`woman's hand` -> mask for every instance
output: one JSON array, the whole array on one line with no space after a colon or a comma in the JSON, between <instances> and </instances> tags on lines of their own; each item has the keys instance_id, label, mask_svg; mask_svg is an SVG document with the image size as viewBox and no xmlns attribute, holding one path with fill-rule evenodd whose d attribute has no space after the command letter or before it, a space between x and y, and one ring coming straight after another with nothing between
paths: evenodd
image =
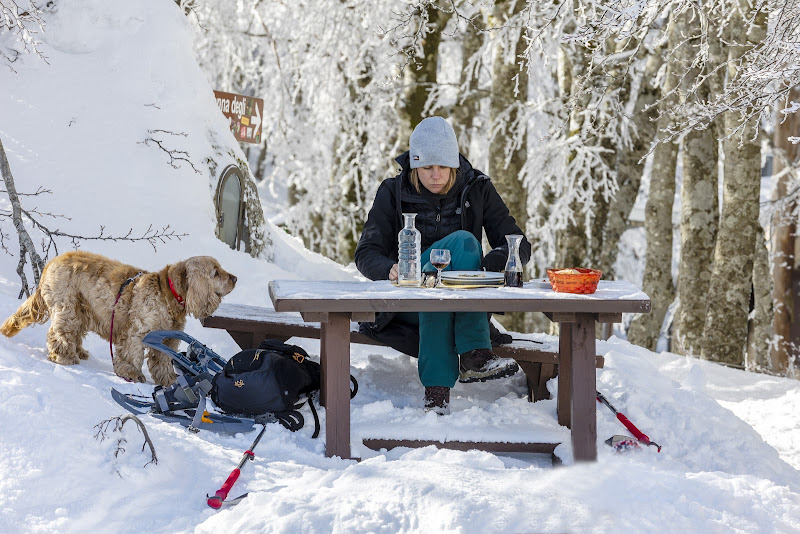
<instances>
[{"instance_id":1,"label":"woman's hand","mask_svg":"<svg viewBox=\"0 0 800 534\"><path fill-rule=\"evenodd\" d=\"M394 264L391 268L389 272L389 280L392 281L397 281L398 279L399 269L398 264Z\"/></svg>"},{"instance_id":2,"label":"woman's hand","mask_svg":"<svg viewBox=\"0 0 800 534\"><path fill-rule=\"evenodd\" d=\"M487 254L481 261L481 267L487 271L500 272L504 270L508 255L499 249L494 249Z\"/></svg>"}]
</instances>

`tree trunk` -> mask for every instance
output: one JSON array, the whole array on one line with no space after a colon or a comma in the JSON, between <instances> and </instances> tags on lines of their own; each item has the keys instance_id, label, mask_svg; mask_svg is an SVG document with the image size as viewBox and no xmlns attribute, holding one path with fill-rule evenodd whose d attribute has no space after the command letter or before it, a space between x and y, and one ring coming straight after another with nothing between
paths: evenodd
<instances>
[{"instance_id":1,"label":"tree trunk","mask_svg":"<svg viewBox=\"0 0 800 534\"><path fill-rule=\"evenodd\" d=\"M746 360L745 365L748 370L770 369L770 345L773 335L772 319L773 315L772 289L769 255L763 229L758 225L755 245L753 274L752 278L754 298L754 309L751 315L750 326L748 330Z\"/></svg>"},{"instance_id":2,"label":"tree trunk","mask_svg":"<svg viewBox=\"0 0 800 534\"><path fill-rule=\"evenodd\" d=\"M562 95L562 101L566 104L571 98L575 102L570 111L568 126L568 136L581 136L585 115L581 112L589 106L589 97L585 90L581 95L581 78L585 75L591 54L585 47L562 45L559 50L559 65L558 69L559 85ZM574 201L570 206L574 219L564 229L557 231L556 238L555 267L560 268L581 267L584 263L589 246L585 224L585 219L582 215L581 207ZM570 154L570 160L574 160L575 154Z\"/></svg>"},{"instance_id":3,"label":"tree trunk","mask_svg":"<svg viewBox=\"0 0 800 534\"><path fill-rule=\"evenodd\" d=\"M723 203L714 257L714 266L707 299L707 310L701 354L702 358L742 367L745 353L754 256L758 225L761 166L760 140L754 138L758 119L752 119L745 124L741 135L728 135L723 141L724 154ZM751 43L761 42L766 31L765 16L760 12L749 29L739 12L734 12L728 30L733 42L745 35ZM729 44L728 49L728 81L737 76L735 62L744 52L747 46ZM726 112L723 117L726 135L741 126L741 119L738 113Z\"/></svg>"},{"instance_id":4,"label":"tree trunk","mask_svg":"<svg viewBox=\"0 0 800 534\"><path fill-rule=\"evenodd\" d=\"M490 141L489 154L489 174L496 189L503 199L520 228L525 231L528 218L527 209L527 191L519 177L527 157L527 121L525 117L520 117L521 105L526 102L528 93L527 89L528 79L527 72L521 67L527 44L523 29L511 42L507 41L498 43L495 48L489 116L491 129L498 132ZM514 16L526 7L526 3L504 0L496 3L494 13L496 20L501 21ZM503 319L504 326L515 331L525 331L524 313L513 313ZM521 129L521 140L518 148L513 148L508 152L516 133L515 129ZM505 45L514 46L513 56L505 49ZM497 131L500 120L503 124Z\"/></svg>"},{"instance_id":5,"label":"tree trunk","mask_svg":"<svg viewBox=\"0 0 800 534\"><path fill-rule=\"evenodd\" d=\"M615 279L614 267L617 257L620 237L628 227L628 219L639 191L644 165L640 160L645 156L656 134L657 109L654 105L660 93L659 88L650 83L654 79L663 62L661 55L657 53L649 56L646 60L635 102L632 120L634 133L631 148L624 150L619 150L617 154L617 180L619 189L609 205L607 220L603 232L603 244L598 267L604 274L603 279ZM643 45L642 50L647 50Z\"/></svg>"},{"instance_id":6,"label":"tree trunk","mask_svg":"<svg viewBox=\"0 0 800 534\"><path fill-rule=\"evenodd\" d=\"M343 114L340 118L340 132L334 140L332 172L328 196L333 200L322 215L322 237L320 247L322 253L338 262L346 265L352 261L357 243L363 229L367 214L363 207L362 195L365 188L365 181L369 179L369 171L362 162L363 151L368 142L368 135L362 124ZM372 75L369 69L369 61L365 61L356 79L348 78L345 67L340 66L339 73L344 78L349 97L352 102L357 103L361 94L372 81ZM368 105L364 111L369 112Z\"/></svg>"},{"instance_id":7,"label":"tree trunk","mask_svg":"<svg viewBox=\"0 0 800 534\"><path fill-rule=\"evenodd\" d=\"M673 338L680 353L687 355L699 355L706 313L707 294L713 260L719 218L718 193L718 131L713 123L702 129L694 129L686 133L683 140L680 239L681 243L678 282L679 307L676 314ZM681 48L681 59L688 68L691 64L693 52L699 44L701 31L699 19L690 12L681 16L685 22L682 26L690 40ZM708 80L692 94L687 94L701 72L698 67L688 69L681 88L683 104L687 98L700 102L710 101L712 97ZM710 61L705 64L707 69L714 69L718 64ZM718 40L714 31L708 31L708 39Z\"/></svg>"},{"instance_id":8,"label":"tree trunk","mask_svg":"<svg viewBox=\"0 0 800 534\"><path fill-rule=\"evenodd\" d=\"M257 148L259 153L255 167L254 177L256 184L261 184L265 178L264 173L267 154L268 151L265 143L262 142Z\"/></svg>"},{"instance_id":9,"label":"tree trunk","mask_svg":"<svg viewBox=\"0 0 800 534\"><path fill-rule=\"evenodd\" d=\"M714 258L714 266L708 293L705 297L708 306L705 324L702 351L702 358L739 366L743 364L751 290L751 285L757 223L760 179L760 147L757 143L744 140L744 146L738 146L739 138L735 136L722 142L725 153L723 196L723 205ZM739 125L739 118L730 112L725 117L726 130L731 130ZM753 134L752 122L744 134L746 138Z\"/></svg>"},{"instance_id":10,"label":"tree trunk","mask_svg":"<svg viewBox=\"0 0 800 534\"><path fill-rule=\"evenodd\" d=\"M647 239L647 247L643 285L643 289L651 299L651 313L638 315L632 322L628 331L629 341L654 351L667 310L674 300L674 290L671 271L673 238L672 211L675 193L675 177L678 147L674 142L666 141L658 144L654 151L649 194L645 210L645 227ZM676 86L678 81L675 60L667 64L666 75L662 92L663 97L659 107L658 131L663 132L674 122L669 114L677 100L676 94L668 95ZM670 18L668 50L673 51L681 38L676 30L675 15Z\"/></svg>"},{"instance_id":11,"label":"tree trunk","mask_svg":"<svg viewBox=\"0 0 800 534\"><path fill-rule=\"evenodd\" d=\"M405 68L404 75L404 86L402 99L399 105L400 126L398 134L398 138L406 143L414 127L424 118L424 110L431 90L437 82L438 59L442 33L452 14L438 9L431 2L417 16L417 24L426 24L427 27L422 38L422 57L411 58Z\"/></svg>"},{"instance_id":12,"label":"tree trunk","mask_svg":"<svg viewBox=\"0 0 800 534\"><path fill-rule=\"evenodd\" d=\"M674 337L681 353L685 355L699 355L706 313L707 295L713 261L718 222L718 194L717 143L715 128L710 126L704 130L694 130L685 136L683 150L683 170L681 220L680 226L681 246L678 281L678 291L680 303L676 316Z\"/></svg>"},{"instance_id":13,"label":"tree trunk","mask_svg":"<svg viewBox=\"0 0 800 534\"><path fill-rule=\"evenodd\" d=\"M777 340L772 349L767 366L771 371L785 374L789 367L790 356L793 356L791 348L791 326L794 319L792 277L796 262L794 253L795 249L797 225L793 214L797 211L797 202L786 199L790 183L798 179L787 173L780 177L774 188L773 200L777 203L772 225L772 263L774 322L774 330ZM796 136L800 129L800 113L791 113L780 120L776 126L774 136L775 156L773 160L773 174L777 175L785 171L787 162L797 163L800 159L800 145L789 142L787 137ZM786 102L800 101L800 91L796 88L790 92Z\"/></svg>"},{"instance_id":14,"label":"tree trunk","mask_svg":"<svg viewBox=\"0 0 800 534\"><path fill-rule=\"evenodd\" d=\"M527 76L525 71L520 69L520 62L526 48L524 34L520 33L513 44L515 48L512 56L504 48L504 43L499 43L495 49L489 117L492 130L497 127L499 120L503 121L502 127L496 136L490 141L489 156L489 174L495 187L505 202L521 229L525 230L527 219L527 198L526 189L518 177L526 161L527 149L526 142L527 136L524 132L526 128L526 120L516 126L516 121L520 119L518 105L527 101ZM525 2L497 1L494 15L497 20L504 20L505 16L512 17L525 8ZM523 131L521 145L512 150L508 158L507 153L516 127ZM514 10L509 13L507 8L514 3ZM520 78L517 83L515 77Z\"/></svg>"},{"instance_id":15,"label":"tree trunk","mask_svg":"<svg viewBox=\"0 0 800 534\"><path fill-rule=\"evenodd\" d=\"M473 62L479 53L484 41L484 33L478 31L484 27L483 18L479 14L471 23L467 25L462 44L462 66L460 78L459 95L457 102L450 114L460 150L469 160L469 151L476 119L479 112L481 97L479 90L479 75L473 68Z\"/></svg>"},{"instance_id":16,"label":"tree trunk","mask_svg":"<svg viewBox=\"0 0 800 534\"><path fill-rule=\"evenodd\" d=\"M0 171L12 209L12 221L18 235L20 251L19 261L16 271L21 278L22 286L19 297L30 295L34 288L29 287L24 269L26 261L26 256L30 258L34 281L34 286L38 285L45 263L38 254L32 240L25 227L22 218L22 208L6 154L1 139L0 142Z\"/></svg>"}]
</instances>

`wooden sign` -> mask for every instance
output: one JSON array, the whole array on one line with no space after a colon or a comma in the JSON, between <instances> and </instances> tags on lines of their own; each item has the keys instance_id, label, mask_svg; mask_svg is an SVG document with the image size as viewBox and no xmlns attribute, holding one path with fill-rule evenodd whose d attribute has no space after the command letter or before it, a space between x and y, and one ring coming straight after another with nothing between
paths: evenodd
<instances>
[{"instance_id":1,"label":"wooden sign","mask_svg":"<svg viewBox=\"0 0 800 534\"><path fill-rule=\"evenodd\" d=\"M262 135L262 120L264 103L263 99L214 90L214 92L218 106L222 112L230 120L230 128L236 139L241 142L260 143Z\"/></svg>"}]
</instances>

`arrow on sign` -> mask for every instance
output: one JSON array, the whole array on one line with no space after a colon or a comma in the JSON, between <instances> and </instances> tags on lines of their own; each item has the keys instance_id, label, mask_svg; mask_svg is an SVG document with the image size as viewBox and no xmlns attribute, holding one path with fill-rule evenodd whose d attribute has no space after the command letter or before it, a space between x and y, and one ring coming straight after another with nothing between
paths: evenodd
<instances>
[{"instance_id":1,"label":"arrow on sign","mask_svg":"<svg viewBox=\"0 0 800 534\"><path fill-rule=\"evenodd\" d=\"M261 126L262 121L261 116L259 111L259 107L256 103L254 106L256 115L257 117L257 123L255 128L253 132L253 137L257 137L256 136Z\"/></svg>"}]
</instances>

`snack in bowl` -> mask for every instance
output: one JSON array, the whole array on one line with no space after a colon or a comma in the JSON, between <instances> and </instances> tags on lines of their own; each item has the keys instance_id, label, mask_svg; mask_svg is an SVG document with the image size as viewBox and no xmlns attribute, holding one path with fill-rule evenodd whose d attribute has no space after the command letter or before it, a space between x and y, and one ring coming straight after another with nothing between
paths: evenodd
<instances>
[{"instance_id":1,"label":"snack in bowl","mask_svg":"<svg viewBox=\"0 0 800 534\"><path fill-rule=\"evenodd\" d=\"M547 272L553 290L557 292L563 292L585 294L590 294L595 292L599 281L602 275L601 271L595 269L575 268L570 268L566 269L548 269Z\"/></svg>"}]
</instances>

